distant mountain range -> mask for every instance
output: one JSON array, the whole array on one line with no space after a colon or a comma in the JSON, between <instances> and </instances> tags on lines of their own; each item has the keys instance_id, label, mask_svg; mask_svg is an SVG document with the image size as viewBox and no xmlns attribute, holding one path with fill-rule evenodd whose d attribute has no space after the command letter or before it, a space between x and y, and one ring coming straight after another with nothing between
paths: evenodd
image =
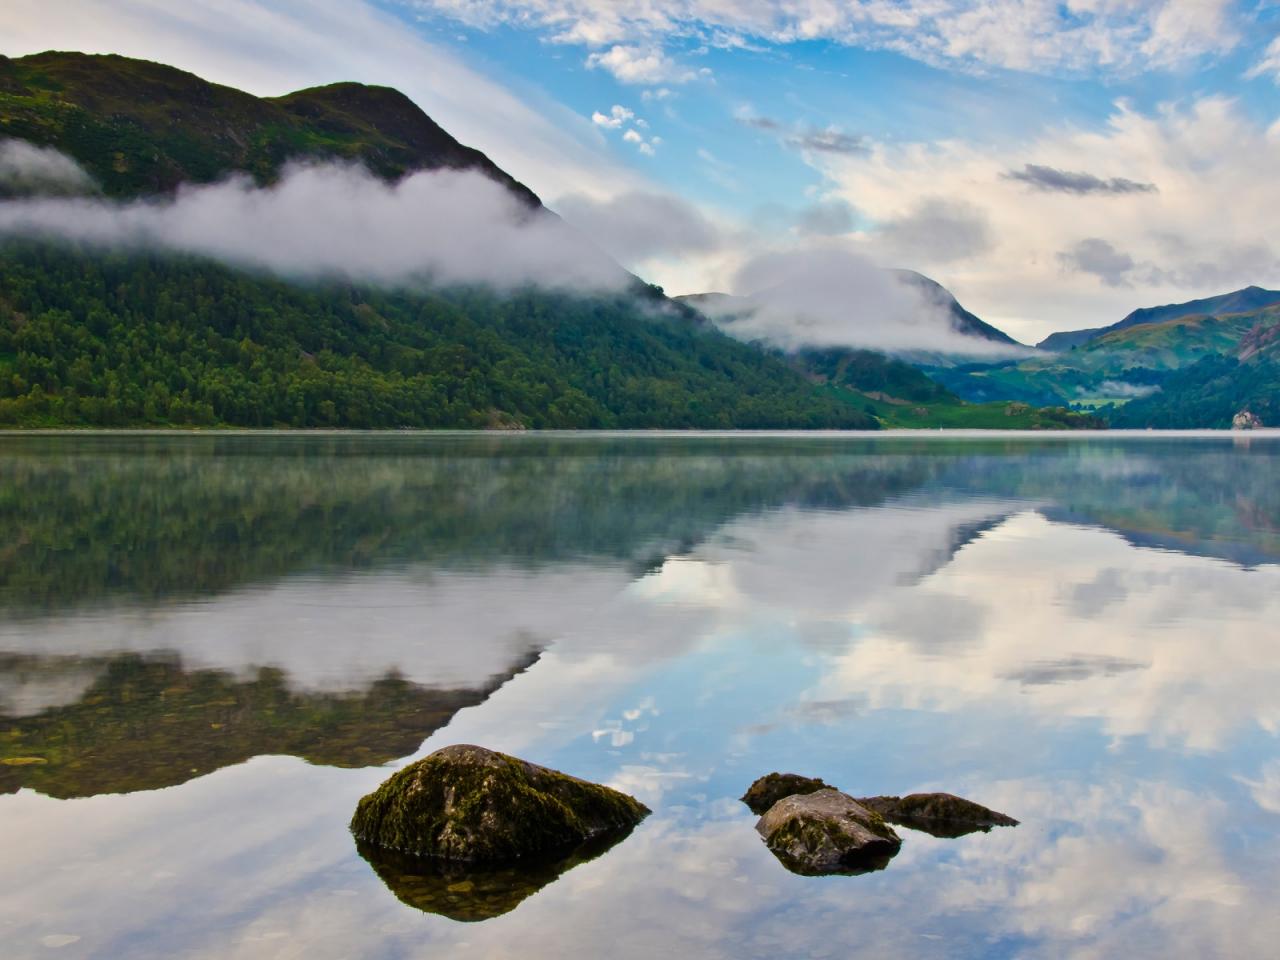
<instances>
[{"instance_id":1,"label":"distant mountain range","mask_svg":"<svg viewBox=\"0 0 1280 960\"><path fill-rule=\"evenodd\" d=\"M1118 322L1106 327L1057 332L1036 344L1039 349L1054 351L1064 351L1080 346L1109 333L1139 325L1155 323L1193 316L1219 316L1254 312L1280 303L1280 291L1273 291L1253 286L1226 294L1175 304L1137 309Z\"/></svg>"},{"instance_id":2,"label":"distant mountain range","mask_svg":"<svg viewBox=\"0 0 1280 960\"><path fill-rule=\"evenodd\" d=\"M1037 356L1009 362L928 371L952 391L971 401L1017 400L1039 404L1067 404L1096 411L1116 426L1169 428L1230 427L1237 414L1249 412L1265 425L1280 425L1280 293L1253 286L1217 296L1134 311L1116 324L1096 329L1065 332L1044 340Z\"/></svg>"}]
</instances>

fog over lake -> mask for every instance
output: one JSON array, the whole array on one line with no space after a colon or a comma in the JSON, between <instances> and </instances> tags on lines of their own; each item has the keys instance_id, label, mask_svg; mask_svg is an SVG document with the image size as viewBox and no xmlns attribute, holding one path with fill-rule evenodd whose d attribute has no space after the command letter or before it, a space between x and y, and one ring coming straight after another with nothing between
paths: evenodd
<instances>
[{"instance_id":1,"label":"fog over lake","mask_svg":"<svg viewBox=\"0 0 1280 960\"><path fill-rule=\"evenodd\" d=\"M0 436L0 937L6 957L410 958L443 956L1250 957L1269 955L1280 936L1273 891L1280 885L1280 483L1280 434L1251 436L1010 436L118 435ZM655 811L625 841L540 886L507 912L473 924L414 908L361 857L346 826L357 801L396 769L448 743L477 743L629 791ZM904 829L903 851L881 872L810 878L787 873L763 845L739 796L756 777L776 769L817 776L855 795L951 791L1015 816L1022 824L948 840Z\"/></svg>"}]
</instances>

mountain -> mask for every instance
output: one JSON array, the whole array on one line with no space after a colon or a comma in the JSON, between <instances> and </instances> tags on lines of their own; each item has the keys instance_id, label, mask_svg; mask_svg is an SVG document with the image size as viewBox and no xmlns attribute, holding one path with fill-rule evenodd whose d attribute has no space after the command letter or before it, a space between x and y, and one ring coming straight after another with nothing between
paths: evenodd
<instances>
[{"instance_id":1,"label":"mountain","mask_svg":"<svg viewBox=\"0 0 1280 960\"><path fill-rule=\"evenodd\" d=\"M1280 305L1251 314L1241 314L1234 318L1247 330L1223 350L1208 354L1169 375L1149 394L1103 412L1115 426L1146 428L1230 428L1237 413L1249 412L1265 426L1280 426Z\"/></svg>"},{"instance_id":2,"label":"mountain","mask_svg":"<svg viewBox=\"0 0 1280 960\"><path fill-rule=\"evenodd\" d=\"M1218 316L1253 312L1280 303L1280 291L1270 291L1254 285L1230 293L1176 304L1137 309L1115 324L1104 327L1054 333L1037 344L1039 350L1062 351L1073 349L1109 333L1139 325L1162 322L1192 316Z\"/></svg>"},{"instance_id":3,"label":"mountain","mask_svg":"<svg viewBox=\"0 0 1280 960\"><path fill-rule=\"evenodd\" d=\"M971 401L1014 400L1039 404L1060 403L1107 407L1113 411L1155 393L1177 391L1183 381L1173 375L1206 359L1230 357L1241 359L1269 350L1280 303L1236 313L1228 310L1267 300L1270 292L1251 288L1231 295L1133 312L1123 323L1097 332L1092 338L1066 351L1043 351L1020 361L967 366L953 370L931 371L935 378L960 396ZM1209 426L1206 422L1185 422L1184 426ZM1187 312L1207 307L1212 312ZM1144 322L1127 322L1134 317Z\"/></svg>"},{"instance_id":4,"label":"mountain","mask_svg":"<svg viewBox=\"0 0 1280 960\"><path fill-rule=\"evenodd\" d=\"M808 379L836 392L853 395L857 404L891 428L947 427L981 429L1088 429L1106 426L1102 419L1066 410L1052 398L1046 403L973 403L960 398L935 379L932 365L948 359L943 354L913 352L893 357L882 352L851 347L804 347L787 351L765 345ZM1011 346L1022 346L967 311L941 285L913 271L894 271L903 281L917 286L933 303L949 308L953 329L965 335ZM677 297L680 302L696 308L728 332L735 333L735 324L758 308L753 298L717 293L706 293ZM921 369L921 363L930 363L929 372Z\"/></svg>"},{"instance_id":5,"label":"mountain","mask_svg":"<svg viewBox=\"0 0 1280 960\"><path fill-rule=\"evenodd\" d=\"M79 163L111 198L170 193L183 183L209 183L234 172L248 173L260 184L273 183L287 162L301 160L358 162L383 179L394 180L414 171L445 168L476 170L509 188L531 207L541 206L536 195L477 150L460 144L403 94L390 88L340 82L272 98L259 98L166 65L112 55L48 52L16 59L0 56L0 108L4 135L59 150Z\"/></svg>"},{"instance_id":6,"label":"mountain","mask_svg":"<svg viewBox=\"0 0 1280 960\"><path fill-rule=\"evenodd\" d=\"M918 292L927 305L940 308L949 319L952 330L964 336L987 342L1016 347L1024 346L999 329L985 322L962 306L946 288L932 279L912 270L893 269L888 271L900 283ZM745 297L716 292L687 295L675 298L696 308L717 324L732 332L732 323L749 316L758 309L762 301L768 300L771 291L765 290Z\"/></svg>"},{"instance_id":7,"label":"mountain","mask_svg":"<svg viewBox=\"0 0 1280 960\"><path fill-rule=\"evenodd\" d=\"M17 239L0 243L0 425L201 425L335 427L875 428L879 422L865 410L818 388L778 358L719 333L699 315L640 282L615 295L574 296L532 288L507 296L482 289L391 289L351 282L293 283L207 259L154 251L94 249ZM54 52L0 61L0 127L6 136L61 151L81 165L109 199L162 197L185 183L207 183L241 172L268 186L291 160L356 161L390 182L420 169L473 169L504 185L540 215L552 216L531 192L478 151L461 145L395 89L343 83L264 100L170 67L121 57Z\"/></svg>"},{"instance_id":8,"label":"mountain","mask_svg":"<svg viewBox=\"0 0 1280 960\"><path fill-rule=\"evenodd\" d=\"M942 307L950 317L951 326L954 331L963 335L986 341L1018 347L1024 346L1007 334L992 325L987 323L963 307L949 290L930 278L911 270L897 269L890 271L906 284L915 288L932 304Z\"/></svg>"}]
</instances>

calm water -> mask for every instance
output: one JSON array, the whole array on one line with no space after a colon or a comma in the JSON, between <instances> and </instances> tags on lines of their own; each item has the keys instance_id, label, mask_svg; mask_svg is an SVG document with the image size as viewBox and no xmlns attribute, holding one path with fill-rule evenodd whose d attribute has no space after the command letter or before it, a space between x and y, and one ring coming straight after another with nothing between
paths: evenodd
<instances>
[{"instance_id":1,"label":"calm water","mask_svg":"<svg viewBox=\"0 0 1280 960\"><path fill-rule=\"evenodd\" d=\"M7 958L668 957L1270 957L1280 933L1280 438L1052 438L289 436L189 437L0 436L0 954ZM476 742L631 791L655 810L622 844L562 874L534 877L514 910L469 924L411 906L431 878L375 873L345 829L357 799L408 760L451 742ZM761 844L738 797L754 777L777 768L821 777L857 795L947 789L1014 815L1023 825L949 840L904 830L904 850L882 873L810 879L788 874Z\"/></svg>"}]
</instances>

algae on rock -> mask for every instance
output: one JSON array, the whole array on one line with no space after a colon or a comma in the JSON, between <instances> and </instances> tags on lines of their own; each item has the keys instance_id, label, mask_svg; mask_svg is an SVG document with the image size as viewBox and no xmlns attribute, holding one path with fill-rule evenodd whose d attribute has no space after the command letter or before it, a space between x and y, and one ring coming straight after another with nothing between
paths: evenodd
<instances>
[{"instance_id":1,"label":"algae on rock","mask_svg":"<svg viewBox=\"0 0 1280 960\"><path fill-rule=\"evenodd\" d=\"M360 800L350 825L353 834L364 843L417 856L474 863L503 863L522 858L568 851L595 837L630 830L651 811L627 794L474 745L456 745L444 748L394 774L375 791Z\"/></svg>"},{"instance_id":2,"label":"algae on rock","mask_svg":"<svg viewBox=\"0 0 1280 960\"><path fill-rule=\"evenodd\" d=\"M774 772L761 777L753 782L741 799L754 814L762 815L778 801L788 796L808 794L831 787L822 780L789 773L780 773Z\"/></svg>"},{"instance_id":3,"label":"algae on rock","mask_svg":"<svg viewBox=\"0 0 1280 960\"><path fill-rule=\"evenodd\" d=\"M862 806L853 798L834 789L829 788L810 793L788 796L776 802L760 819L756 827L771 851L788 870L803 875L860 874L884 868L901 847L901 840L877 813Z\"/></svg>"}]
</instances>

